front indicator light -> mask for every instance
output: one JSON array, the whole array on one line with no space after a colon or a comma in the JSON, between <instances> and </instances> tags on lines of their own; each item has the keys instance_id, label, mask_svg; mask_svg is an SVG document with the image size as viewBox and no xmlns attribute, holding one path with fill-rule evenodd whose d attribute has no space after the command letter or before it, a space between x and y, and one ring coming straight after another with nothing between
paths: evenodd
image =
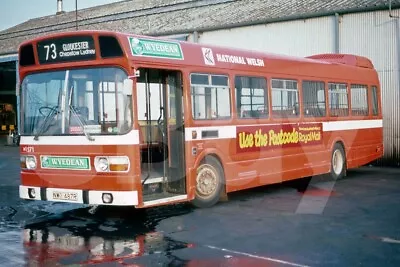
<instances>
[{"instance_id":1,"label":"front indicator light","mask_svg":"<svg viewBox=\"0 0 400 267\"><path fill-rule=\"evenodd\" d=\"M125 156L116 156L114 157L109 157L110 167L110 171L117 172L127 172L129 169L129 158Z\"/></svg>"},{"instance_id":2,"label":"front indicator light","mask_svg":"<svg viewBox=\"0 0 400 267\"><path fill-rule=\"evenodd\" d=\"M115 172L124 172L128 171L129 167L128 164L110 164L110 171Z\"/></svg>"},{"instance_id":3,"label":"front indicator light","mask_svg":"<svg viewBox=\"0 0 400 267\"><path fill-rule=\"evenodd\" d=\"M25 156L21 156L20 159L20 165L21 169L26 169L27 168L26 161L26 157Z\"/></svg>"}]
</instances>

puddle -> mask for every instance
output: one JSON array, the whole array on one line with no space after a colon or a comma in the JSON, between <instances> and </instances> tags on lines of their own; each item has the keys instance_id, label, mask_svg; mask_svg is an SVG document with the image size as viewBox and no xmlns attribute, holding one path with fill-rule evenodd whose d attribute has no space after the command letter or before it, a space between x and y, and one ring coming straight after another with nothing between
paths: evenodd
<instances>
[{"instance_id":1,"label":"puddle","mask_svg":"<svg viewBox=\"0 0 400 267\"><path fill-rule=\"evenodd\" d=\"M11 230L7 232L0 232L0 246L1 250L0 257L0 266L4 267L13 266L13 267L18 266L25 266L25 261L24 257L25 257L21 240L21 232L19 228L15 230Z\"/></svg>"},{"instance_id":2,"label":"puddle","mask_svg":"<svg viewBox=\"0 0 400 267\"><path fill-rule=\"evenodd\" d=\"M115 263L126 264L125 260L130 260L152 254L168 255L172 251L191 247L187 243L172 240L154 229L160 220L171 217L186 214L192 210L186 206L180 206L176 206L144 210L140 210L120 208L108 208L100 209L93 215L88 213L88 209L86 208L64 212L61 216L57 216L26 225L22 231L22 242L25 260L31 265L36 266L88 265L94 264Z\"/></svg>"},{"instance_id":3,"label":"puddle","mask_svg":"<svg viewBox=\"0 0 400 267\"><path fill-rule=\"evenodd\" d=\"M47 266L84 265L102 263L121 263L127 259L135 260L141 256L152 255L158 255L168 258L173 251L188 247L186 243L175 241L168 238L161 233L154 230L158 222L164 219L189 213L192 209L186 205L178 205L155 208L144 210L136 210L132 208L101 208L94 214L88 213L89 209L86 205L79 206L72 204L35 201L31 202L19 199L18 191L19 181L19 148L0 148L0 170L2 174L0 181L0 237L0 266Z\"/></svg>"}]
</instances>

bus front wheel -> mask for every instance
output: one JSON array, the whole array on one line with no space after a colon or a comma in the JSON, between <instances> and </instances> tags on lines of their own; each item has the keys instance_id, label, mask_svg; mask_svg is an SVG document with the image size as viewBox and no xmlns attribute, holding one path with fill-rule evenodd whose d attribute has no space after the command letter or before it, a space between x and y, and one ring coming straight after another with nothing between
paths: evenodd
<instances>
[{"instance_id":1,"label":"bus front wheel","mask_svg":"<svg viewBox=\"0 0 400 267\"><path fill-rule=\"evenodd\" d=\"M212 157L207 157L200 165L197 170L196 181L196 193L195 198L192 203L195 207L202 208L206 208L210 207L214 205L218 202L223 191L224 183L224 177L223 170L220 163L216 158Z\"/></svg>"},{"instance_id":2,"label":"bus front wheel","mask_svg":"<svg viewBox=\"0 0 400 267\"><path fill-rule=\"evenodd\" d=\"M335 180L341 179L345 176L346 170L346 158L343 146L340 143L336 143L333 149L331 157L331 177Z\"/></svg>"}]
</instances>

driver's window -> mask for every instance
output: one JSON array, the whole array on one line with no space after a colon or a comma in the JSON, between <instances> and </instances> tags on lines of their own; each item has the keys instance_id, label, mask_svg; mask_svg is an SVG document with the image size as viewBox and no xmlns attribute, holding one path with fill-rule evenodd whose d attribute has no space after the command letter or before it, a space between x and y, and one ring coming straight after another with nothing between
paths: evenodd
<instances>
[{"instance_id":1,"label":"driver's window","mask_svg":"<svg viewBox=\"0 0 400 267\"><path fill-rule=\"evenodd\" d=\"M30 114L39 113L39 111L45 115L49 112L51 106L52 107L56 107L60 105L60 96L59 92L62 90L64 82L57 80L51 80L51 81L40 83L36 83L28 84L27 88L25 89L27 93L26 96L25 101L31 103L30 108ZM49 107L48 109L39 109L43 107ZM35 115L38 116L39 114Z\"/></svg>"}]
</instances>

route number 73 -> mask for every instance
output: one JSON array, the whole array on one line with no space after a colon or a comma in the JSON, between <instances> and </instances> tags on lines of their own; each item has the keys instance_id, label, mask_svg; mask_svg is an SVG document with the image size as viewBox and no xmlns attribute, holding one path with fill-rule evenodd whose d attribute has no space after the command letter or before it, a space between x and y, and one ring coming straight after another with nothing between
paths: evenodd
<instances>
[{"instance_id":1,"label":"route number 73","mask_svg":"<svg viewBox=\"0 0 400 267\"><path fill-rule=\"evenodd\" d=\"M52 59L56 59L57 57L56 45L53 43L49 45L44 45L44 47L46 50L46 60L50 59L49 58L49 54Z\"/></svg>"}]
</instances>

